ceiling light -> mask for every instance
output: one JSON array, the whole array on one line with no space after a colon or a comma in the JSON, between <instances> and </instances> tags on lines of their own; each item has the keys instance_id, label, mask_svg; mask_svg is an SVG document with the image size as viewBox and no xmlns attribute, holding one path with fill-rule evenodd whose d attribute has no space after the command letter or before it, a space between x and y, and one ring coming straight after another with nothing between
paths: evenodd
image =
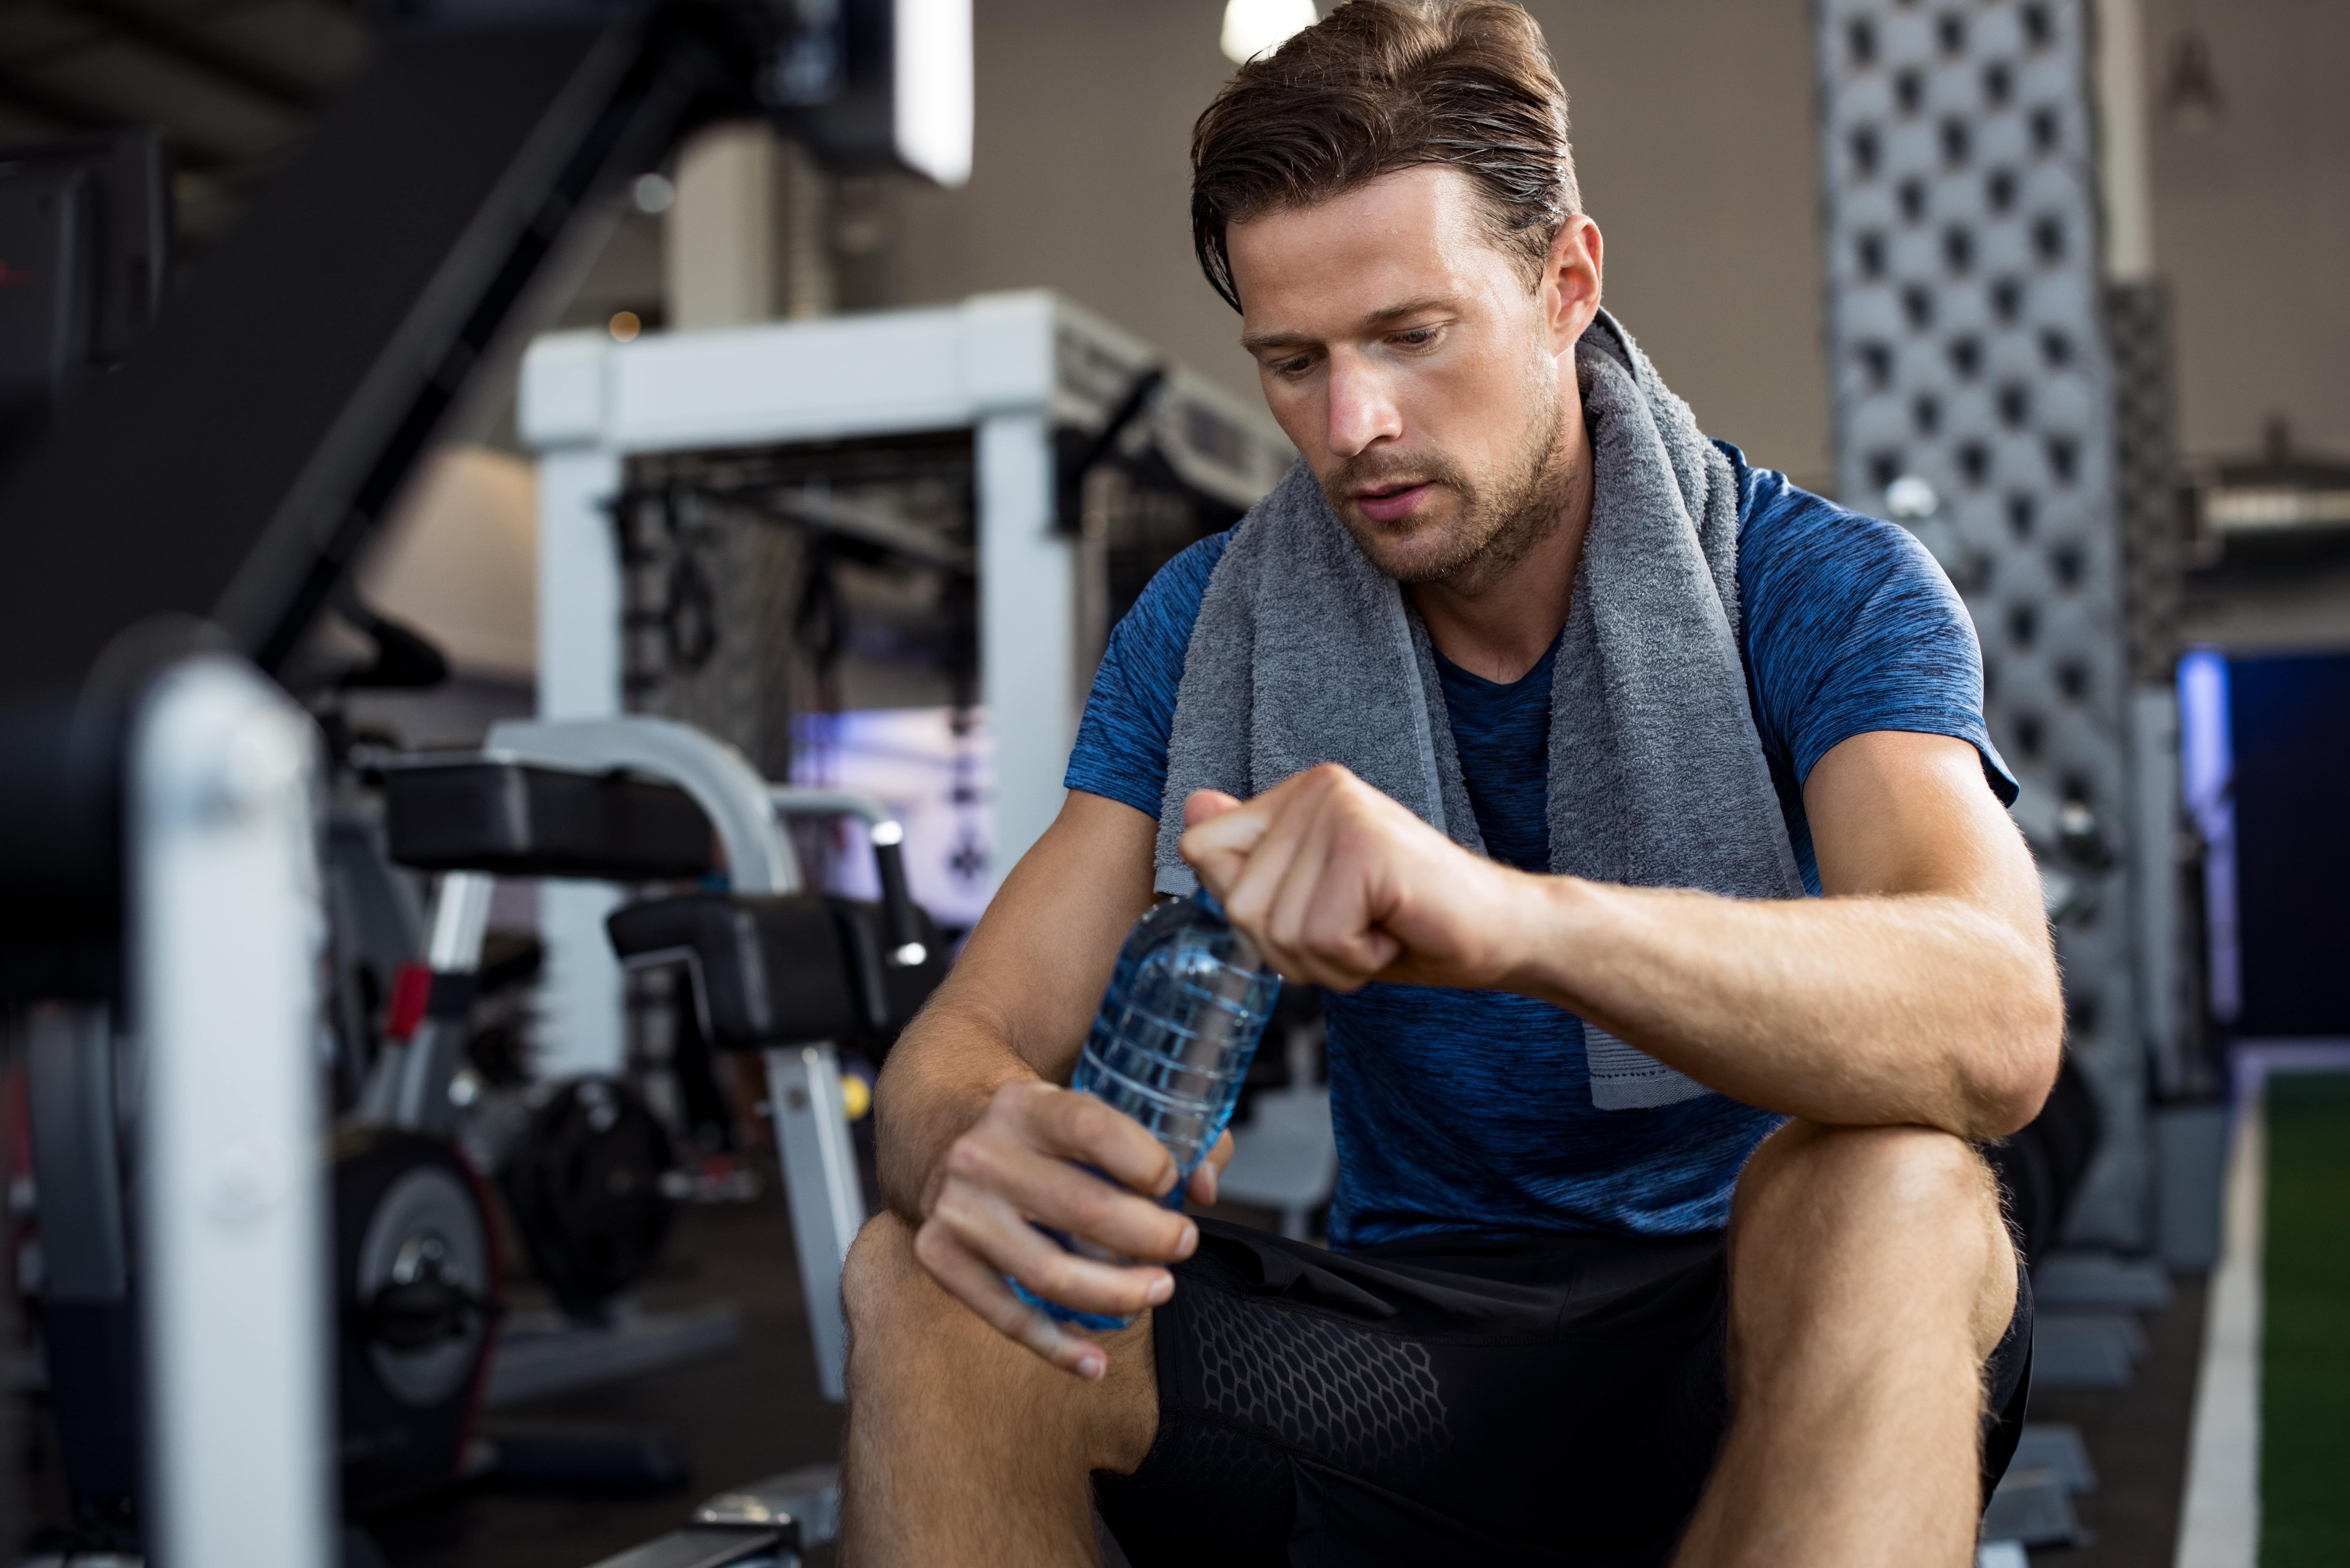
<instances>
[{"instance_id":1,"label":"ceiling light","mask_svg":"<svg viewBox=\"0 0 2350 1568\"><path fill-rule=\"evenodd\" d=\"M959 187L968 181L972 169L974 118L973 40L971 0L896 0L893 34L894 68L892 104L896 155L910 168L943 186Z\"/></svg>"}]
</instances>

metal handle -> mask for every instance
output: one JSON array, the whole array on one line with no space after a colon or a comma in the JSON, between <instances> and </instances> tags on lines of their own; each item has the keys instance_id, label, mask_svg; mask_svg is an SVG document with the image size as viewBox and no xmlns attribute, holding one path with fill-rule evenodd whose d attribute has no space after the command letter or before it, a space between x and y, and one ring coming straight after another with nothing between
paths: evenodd
<instances>
[{"instance_id":1,"label":"metal handle","mask_svg":"<svg viewBox=\"0 0 2350 1568\"><path fill-rule=\"evenodd\" d=\"M902 858L903 827L879 800L847 792L775 785L769 794L777 813L789 815L847 815L863 822L875 857L888 948L884 960L893 968L911 968L925 962L929 954L908 887Z\"/></svg>"}]
</instances>

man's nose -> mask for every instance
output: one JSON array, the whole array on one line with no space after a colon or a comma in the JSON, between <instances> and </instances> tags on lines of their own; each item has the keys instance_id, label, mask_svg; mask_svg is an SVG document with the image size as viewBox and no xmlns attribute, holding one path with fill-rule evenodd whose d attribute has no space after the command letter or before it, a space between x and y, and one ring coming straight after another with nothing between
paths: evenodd
<instances>
[{"instance_id":1,"label":"man's nose","mask_svg":"<svg viewBox=\"0 0 2350 1568\"><path fill-rule=\"evenodd\" d=\"M1402 432L1400 414L1386 376L1377 367L1359 357L1344 353L1332 355L1328 373L1328 442L1333 454L1344 459L1355 456L1380 440L1399 438Z\"/></svg>"}]
</instances>

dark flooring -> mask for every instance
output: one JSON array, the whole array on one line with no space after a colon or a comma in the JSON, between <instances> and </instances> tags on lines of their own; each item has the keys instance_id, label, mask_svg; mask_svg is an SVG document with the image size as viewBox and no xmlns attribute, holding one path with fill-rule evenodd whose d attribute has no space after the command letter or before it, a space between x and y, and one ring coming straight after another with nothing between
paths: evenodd
<instances>
[{"instance_id":1,"label":"dark flooring","mask_svg":"<svg viewBox=\"0 0 2350 1568\"><path fill-rule=\"evenodd\" d=\"M692 1465L690 1483L664 1495L527 1493L490 1480L364 1522L388 1568L582 1568L681 1523L693 1503L709 1493L782 1469L837 1457L841 1413L817 1395L787 1221L772 1189L748 1203L688 1209L681 1215L662 1265L640 1293L649 1310L731 1300L743 1314L743 1344L725 1357L501 1412L494 1419L662 1429L681 1442ZM2180 1279L2172 1306L2144 1320L2150 1350L2132 1386L2118 1390L2040 1390L2032 1401L2033 1420L2070 1422L2081 1428L2101 1487L2074 1503L2090 1540L2077 1547L2033 1552L2034 1568L2166 1568L2172 1559L2204 1315L2203 1282ZM49 1513L57 1501L54 1469L37 1464L31 1482L36 1513ZM1263 1224L1271 1216L1222 1205L1219 1215ZM829 1568L829 1551L811 1554L810 1568Z\"/></svg>"},{"instance_id":2,"label":"dark flooring","mask_svg":"<svg viewBox=\"0 0 2350 1568\"><path fill-rule=\"evenodd\" d=\"M2080 1546L2036 1551L2030 1555L2035 1568L2168 1568L2174 1557L2204 1325L2206 1285L2201 1278L2177 1278L2173 1303L2167 1310L2142 1316L2149 1350L2131 1386L2122 1389L2034 1390L2028 1417L2034 1422L2070 1422L2081 1430L2099 1489L2073 1500L2088 1541Z\"/></svg>"},{"instance_id":3,"label":"dark flooring","mask_svg":"<svg viewBox=\"0 0 2350 1568\"><path fill-rule=\"evenodd\" d=\"M837 1455L840 1414L817 1397L787 1229L779 1200L771 1194L751 1204L688 1210L671 1246L668 1263L644 1292L650 1307L732 1299L744 1313L744 1346L729 1358L507 1412L508 1416L667 1427L683 1439L695 1467L691 1486L673 1497L623 1499L519 1495L491 1485L374 1522L371 1529L391 1568L579 1568L676 1524L695 1500L729 1484ZM2165 1568L2172 1561L2204 1321L2204 1282L2182 1277L2169 1309L2144 1317L2149 1352L2128 1389L2039 1391L2030 1418L2078 1426L2101 1483L2074 1502L2089 1539L2081 1546L2033 1552L2034 1568ZM1272 1215L1227 1204L1213 1212L1242 1222L1268 1223Z\"/></svg>"},{"instance_id":4,"label":"dark flooring","mask_svg":"<svg viewBox=\"0 0 2350 1568\"><path fill-rule=\"evenodd\" d=\"M682 1212L660 1268L639 1292L648 1310L731 1300L743 1313L743 1344L723 1358L500 1411L493 1419L662 1428L681 1440L692 1466L690 1484L664 1496L530 1494L492 1481L366 1521L365 1528L391 1568L581 1568L680 1524L693 1503L709 1493L774 1472L837 1457L841 1415L817 1393L789 1229L771 1179L767 1194L749 1203L690 1208Z\"/></svg>"}]
</instances>

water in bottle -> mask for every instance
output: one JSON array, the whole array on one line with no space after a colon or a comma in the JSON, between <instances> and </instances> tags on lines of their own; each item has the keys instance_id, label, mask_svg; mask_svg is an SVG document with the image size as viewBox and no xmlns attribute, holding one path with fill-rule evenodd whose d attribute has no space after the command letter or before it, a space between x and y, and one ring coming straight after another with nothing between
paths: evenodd
<instances>
[{"instance_id":1,"label":"water in bottle","mask_svg":"<svg viewBox=\"0 0 2350 1568\"><path fill-rule=\"evenodd\" d=\"M1202 888L1186 899L1160 903L1138 922L1123 945L1071 1085L1128 1115L1157 1137L1175 1158L1179 1179L1162 1202L1180 1210L1188 1178L1223 1132L1278 994L1280 981L1245 936L1228 922L1217 899ZM1058 1321L1102 1332L1124 1326L1130 1319L1079 1311L1041 1299L1014 1282L1014 1293ZM1095 1242L1038 1227L1077 1255L1115 1262L1127 1261Z\"/></svg>"}]
</instances>

